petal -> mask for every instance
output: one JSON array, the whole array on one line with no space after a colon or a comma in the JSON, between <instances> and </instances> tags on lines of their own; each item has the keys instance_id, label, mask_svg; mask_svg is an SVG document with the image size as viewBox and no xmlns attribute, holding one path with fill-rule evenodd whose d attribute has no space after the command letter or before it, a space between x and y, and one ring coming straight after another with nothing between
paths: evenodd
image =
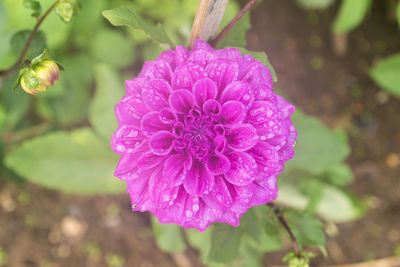
<instances>
[{"instance_id":1,"label":"petal","mask_svg":"<svg viewBox=\"0 0 400 267\"><path fill-rule=\"evenodd\" d=\"M237 79L239 66L238 65L235 61L226 59L217 59L212 61L206 66L205 71L208 77L213 80L217 83L217 87L221 90L223 89L229 84Z\"/></svg>"},{"instance_id":2,"label":"petal","mask_svg":"<svg viewBox=\"0 0 400 267\"><path fill-rule=\"evenodd\" d=\"M158 79L152 79L147 82L144 87L142 91L142 98L145 103L150 109L158 111L163 108L168 106L168 96L171 89L170 85L164 80Z\"/></svg>"},{"instance_id":3,"label":"petal","mask_svg":"<svg viewBox=\"0 0 400 267\"><path fill-rule=\"evenodd\" d=\"M229 84L223 91L221 95L221 103L223 103L230 100L240 100L245 93L249 91L251 87L249 83L241 81L237 81Z\"/></svg>"},{"instance_id":4,"label":"petal","mask_svg":"<svg viewBox=\"0 0 400 267\"><path fill-rule=\"evenodd\" d=\"M196 51L201 50L211 52L215 51L214 50L212 46L206 42L200 39L196 39L193 46L192 51Z\"/></svg>"},{"instance_id":5,"label":"petal","mask_svg":"<svg viewBox=\"0 0 400 267\"><path fill-rule=\"evenodd\" d=\"M143 88L147 80L146 78L136 78L132 80L126 80L125 83L126 90L126 94L129 95L133 94L139 96L141 95L142 88Z\"/></svg>"},{"instance_id":6,"label":"petal","mask_svg":"<svg viewBox=\"0 0 400 267\"><path fill-rule=\"evenodd\" d=\"M205 101L209 99L215 99L217 95L218 91L217 87L215 83L215 82L208 78L204 78L199 80L193 85L193 93L195 100L196 104L200 107L202 107Z\"/></svg>"},{"instance_id":7,"label":"petal","mask_svg":"<svg viewBox=\"0 0 400 267\"><path fill-rule=\"evenodd\" d=\"M208 115L217 116L219 115L221 111L221 107L220 103L216 100L212 99L208 99L203 105L203 112Z\"/></svg>"},{"instance_id":8,"label":"petal","mask_svg":"<svg viewBox=\"0 0 400 267\"><path fill-rule=\"evenodd\" d=\"M203 67L207 65L209 62L215 59L216 59L216 57L212 52L204 50L198 50L191 53L188 60L198 65Z\"/></svg>"},{"instance_id":9,"label":"petal","mask_svg":"<svg viewBox=\"0 0 400 267\"><path fill-rule=\"evenodd\" d=\"M141 71L139 75L139 77L144 77L152 79L161 79L165 80L169 82L171 81L172 73L172 69L168 61L160 59L153 61L147 61L145 62Z\"/></svg>"},{"instance_id":10,"label":"petal","mask_svg":"<svg viewBox=\"0 0 400 267\"><path fill-rule=\"evenodd\" d=\"M214 208L225 210L228 210L232 204L235 196L235 191L232 185L226 182L223 176L219 175L215 177L215 182L214 186L212 190L209 194L203 196L202 198L207 204Z\"/></svg>"},{"instance_id":11,"label":"petal","mask_svg":"<svg viewBox=\"0 0 400 267\"><path fill-rule=\"evenodd\" d=\"M177 121L177 117L175 112L170 108L164 108L160 110L159 117L162 122L168 124L172 124L176 122Z\"/></svg>"},{"instance_id":12,"label":"petal","mask_svg":"<svg viewBox=\"0 0 400 267\"><path fill-rule=\"evenodd\" d=\"M168 157L164 164L163 176L167 179L170 186L178 186L182 184L186 176L186 170L184 166L186 161L188 160L188 156L187 156L183 154L175 154Z\"/></svg>"},{"instance_id":13,"label":"petal","mask_svg":"<svg viewBox=\"0 0 400 267\"><path fill-rule=\"evenodd\" d=\"M181 65L185 62L186 62L189 55L189 53L186 47L179 45L175 47L175 68L176 68Z\"/></svg>"},{"instance_id":14,"label":"petal","mask_svg":"<svg viewBox=\"0 0 400 267\"><path fill-rule=\"evenodd\" d=\"M159 112L153 111L154 112L150 112L143 116L143 117L140 124L143 132L146 136L150 136L159 131L164 130L170 130L172 126L161 121Z\"/></svg>"},{"instance_id":15,"label":"petal","mask_svg":"<svg viewBox=\"0 0 400 267\"><path fill-rule=\"evenodd\" d=\"M226 140L224 136L222 135L218 135L213 139L214 149L215 153L223 153L225 149L226 145Z\"/></svg>"},{"instance_id":16,"label":"petal","mask_svg":"<svg viewBox=\"0 0 400 267\"><path fill-rule=\"evenodd\" d=\"M227 131L226 137L228 146L232 149L238 151L245 151L251 148L257 143L258 137L256 131L256 130L252 125L248 124L240 124L242 125L237 125L231 128Z\"/></svg>"},{"instance_id":17,"label":"petal","mask_svg":"<svg viewBox=\"0 0 400 267\"><path fill-rule=\"evenodd\" d=\"M165 155L169 154L172 149L172 144L175 138L173 134L171 132L167 131L160 131L151 136L151 137L149 141L149 146L152 152L157 155Z\"/></svg>"},{"instance_id":18,"label":"petal","mask_svg":"<svg viewBox=\"0 0 400 267\"><path fill-rule=\"evenodd\" d=\"M221 154L213 154L208 157L206 167L207 165L207 168L210 172L211 173L215 175L219 174L223 174L230 170L231 164L229 160L225 155Z\"/></svg>"},{"instance_id":19,"label":"petal","mask_svg":"<svg viewBox=\"0 0 400 267\"><path fill-rule=\"evenodd\" d=\"M127 180L127 190L130 196L132 209L135 211L144 211L149 210L153 208L153 202L150 197L148 190L149 177L143 176L139 176L135 179Z\"/></svg>"},{"instance_id":20,"label":"petal","mask_svg":"<svg viewBox=\"0 0 400 267\"><path fill-rule=\"evenodd\" d=\"M113 134L111 143L113 150L117 153L121 154L127 152L131 152L135 150L137 148L145 141L144 137L141 133L141 130L137 127L129 125L124 125L120 127L119 127L117 131Z\"/></svg>"},{"instance_id":21,"label":"petal","mask_svg":"<svg viewBox=\"0 0 400 267\"><path fill-rule=\"evenodd\" d=\"M181 89L186 89L191 90L193 86L194 83L198 80L204 77L205 77L204 71L202 67L198 65L191 62L189 62L179 66L175 69L172 80L172 87L174 90Z\"/></svg>"},{"instance_id":22,"label":"petal","mask_svg":"<svg viewBox=\"0 0 400 267\"><path fill-rule=\"evenodd\" d=\"M242 123L246 115L245 109L244 105L241 102L237 101L228 101L222 105L221 109L220 120L221 118L221 123L226 124L237 124Z\"/></svg>"},{"instance_id":23,"label":"petal","mask_svg":"<svg viewBox=\"0 0 400 267\"><path fill-rule=\"evenodd\" d=\"M259 142L251 149L248 152L256 161L260 168L262 168L263 175L266 177L269 177L273 175L277 175L282 169L282 164L281 166L279 155L274 146L271 145L266 142Z\"/></svg>"},{"instance_id":24,"label":"petal","mask_svg":"<svg viewBox=\"0 0 400 267\"><path fill-rule=\"evenodd\" d=\"M173 203L173 201L177 196L179 187L170 185L167 177L163 176L163 169L161 166L158 168L156 168L150 176L149 181L149 193L152 200L158 208L164 208L169 206L169 203Z\"/></svg>"},{"instance_id":25,"label":"petal","mask_svg":"<svg viewBox=\"0 0 400 267\"><path fill-rule=\"evenodd\" d=\"M136 155L137 159L136 158L137 163L137 167L142 171L145 170L152 169L162 164L162 163L165 158L166 157L162 156L156 155L151 152L147 151L141 155Z\"/></svg>"},{"instance_id":26,"label":"petal","mask_svg":"<svg viewBox=\"0 0 400 267\"><path fill-rule=\"evenodd\" d=\"M169 102L171 107L178 113L183 113L183 114L187 113L193 108L194 104L194 98L191 92L187 90L183 89L181 90L177 90L173 91L169 98Z\"/></svg>"},{"instance_id":27,"label":"petal","mask_svg":"<svg viewBox=\"0 0 400 267\"><path fill-rule=\"evenodd\" d=\"M200 196L204 194L209 193L212 188L214 184L214 176L204 167L202 163L197 161L193 163L191 169L187 173L183 184L186 191L191 195L196 196Z\"/></svg>"},{"instance_id":28,"label":"petal","mask_svg":"<svg viewBox=\"0 0 400 267\"><path fill-rule=\"evenodd\" d=\"M144 152L148 150L148 148L147 144L143 144L136 150L132 153L124 153L119 160L115 170L114 175L123 180L131 178L138 170L138 162L140 157Z\"/></svg>"},{"instance_id":29,"label":"petal","mask_svg":"<svg viewBox=\"0 0 400 267\"><path fill-rule=\"evenodd\" d=\"M115 106L115 112L117 120L120 125L126 124L138 126L140 125L140 121L143 115L149 112L149 110L141 98L133 95L123 97L121 101Z\"/></svg>"},{"instance_id":30,"label":"petal","mask_svg":"<svg viewBox=\"0 0 400 267\"><path fill-rule=\"evenodd\" d=\"M251 183L255 180L257 172L257 165L255 159L247 153L243 152L235 152L228 155L229 159L231 163L231 169L225 174L225 178L232 184L240 186L247 185Z\"/></svg>"}]
</instances>

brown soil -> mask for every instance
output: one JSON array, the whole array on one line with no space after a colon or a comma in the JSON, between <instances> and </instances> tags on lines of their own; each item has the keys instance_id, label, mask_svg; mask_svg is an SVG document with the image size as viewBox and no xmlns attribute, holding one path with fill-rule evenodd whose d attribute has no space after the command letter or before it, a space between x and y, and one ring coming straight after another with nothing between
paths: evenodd
<instances>
[{"instance_id":1,"label":"brown soil","mask_svg":"<svg viewBox=\"0 0 400 267\"><path fill-rule=\"evenodd\" d=\"M316 258L315 266L354 262L394 255L395 247L400 245L400 184L398 178L400 174L400 127L397 116L400 112L400 102L381 91L366 74L367 67L377 59L398 51L400 44L399 32L395 24L389 25L382 3L375 4L374 13L370 14L363 26L350 35L347 54L341 58L334 54L331 44L330 27L336 8L321 12L303 11L290 0L266 0L253 11L253 28L249 35L250 48L267 52L279 75L279 85L298 107L309 114L317 116L331 127L344 127L349 134L353 151L349 161L357 178L350 189L358 196L366 199L369 204L369 210L364 218L355 222L339 225L339 234L328 238L328 258ZM118 261L124 260L123 266L133 267L176 266L189 258L194 266L201 266L193 253L189 253L186 259L179 255L172 256L160 251L154 243L149 226L149 216L130 212L128 196L88 197L67 196L29 184L15 184L8 181L0 181L0 248L7 252L8 266L14 267L25 266L65 267L84 266L117 266ZM280 253L266 257L265 266L279 263Z\"/></svg>"}]
</instances>

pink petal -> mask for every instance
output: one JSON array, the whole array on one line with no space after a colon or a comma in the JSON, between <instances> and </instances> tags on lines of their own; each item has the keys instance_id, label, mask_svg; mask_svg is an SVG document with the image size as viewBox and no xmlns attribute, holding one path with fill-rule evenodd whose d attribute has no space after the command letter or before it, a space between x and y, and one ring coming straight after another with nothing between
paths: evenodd
<instances>
[{"instance_id":1,"label":"pink petal","mask_svg":"<svg viewBox=\"0 0 400 267\"><path fill-rule=\"evenodd\" d=\"M171 89L170 85L164 80L158 79L152 79L147 82L144 87L142 91L142 98L145 103L149 108L153 110L158 111L163 108L168 106L168 96Z\"/></svg>"},{"instance_id":2,"label":"pink petal","mask_svg":"<svg viewBox=\"0 0 400 267\"><path fill-rule=\"evenodd\" d=\"M123 125L126 124L138 126L140 125L140 121L143 115L150 111L144 103L141 98L139 98L133 95L123 97L121 101L115 106L115 112L119 125Z\"/></svg>"},{"instance_id":3,"label":"pink petal","mask_svg":"<svg viewBox=\"0 0 400 267\"><path fill-rule=\"evenodd\" d=\"M210 172L211 173L215 175L219 174L223 174L230 170L231 164L229 160L225 155L221 154L213 154L208 157L206 167L207 165L207 168Z\"/></svg>"},{"instance_id":4,"label":"pink petal","mask_svg":"<svg viewBox=\"0 0 400 267\"><path fill-rule=\"evenodd\" d=\"M152 152L157 155L165 155L169 154L172 149L172 144L175 138L173 134L171 132L163 130L158 132L151 136L150 140L149 141L149 146Z\"/></svg>"},{"instance_id":5,"label":"pink petal","mask_svg":"<svg viewBox=\"0 0 400 267\"><path fill-rule=\"evenodd\" d=\"M212 53L205 50L199 50L192 52L188 60L198 65L203 67L205 66L211 61L217 58L216 57L213 53Z\"/></svg>"},{"instance_id":6,"label":"pink petal","mask_svg":"<svg viewBox=\"0 0 400 267\"><path fill-rule=\"evenodd\" d=\"M225 178L232 184L240 186L247 185L251 183L255 180L257 172L257 165L255 159L247 153L243 152L235 152L228 155L229 159L231 163L231 169L225 174Z\"/></svg>"},{"instance_id":7,"label":"pink petal","mask_svg":"<svg viewBox=\"0 0 400 267\"><path fill-rule=\"evenodd\" d=\"M214 50L214 49L211 45L204 41L200 39L196 39L193 46L192 51L205 50L203 51L213 52Z\"/></svg>"},{"instance_id":8,"label":"pink petal","mask_svg":"<svg viewBox=\"0 0 400 267\"><path fill-rule=\"evenodd\" d=\"M187 172L186 177L183 184L186 191L191 195L196 196L200 196L204 194L209 192L212 188L214 184L214 176L204 167L202 163L198 162L193 162L191 169Z\"/></svg>"},{"instance_id":9,"label":"pink petal","mask_svg":"<svg viewBox=\"0 0 400 267\"><path fill-rule=\"evenodd\" d=\"M126 91L127 95L131 95L133 94L139 96L141 95L142 88L143 88L147 80L146 78L136 78L132 80L126 80L125 83Z\"/></svg>"},{"instance_id":10,"label":"pink petal","mask_svg":"<svg viewBox=\"0 0 400 267\"><path fill-rule=\"evenodd\" d=\"M152 169L162 164L162 163L165 158L165 156L162 156L154 154L153 153L148 151L149 152L146 152L141 155L136 155L137 159L137 165L138 167L141 171L144 170Z\"/></svg>"},{"instance_id":11,"label":"pink petal","mask_svg":"<svg viewBox=\"0 0 400 267\"><path fill-rule=\"evenodd\" d=\"M181 90L177 90L173 91L169 98L169 102L171 107L178 113L182 113L185 114L189 112L194 106L194 98L191 92L187 90L183 89Z\"/></svg>"},{"instance_id":12,"label":"pink petal","mask_svg":"<svg viewBox=\"0 0 400 267\"><path fill-rule=\"evenodd\" d=\"M178 193L179 187L175 186L171 186L168 180L163 175L163 168L161 167L154 170L150 176L149 183L149 191L151 199L155 203L157 207L161 208L165 208L169 206L169 203L173 203L174 199L176 198Z\"/></svg>"},{"instance_id":13,"label":"pink petal","mask_svg":"<svg viewBox=\"0 0 400 267\"><path fill-rule=\"evenodd\" d=\"M181 65L185 62L186 62L189 55L189 53L186 47L179 45L175 47L175 68L176 68Z\"/></svg>"},{"instance_id":14,"label":"pink petal","mask_svg":"<svg viewBox=\"0 0 400 267\"><path fill-rule=\"evenodd\" d=\"M252 125L248 124L240 124L242 125L237 125L231 128L227 131L226 137L228 145L231 149L238 151L245 151L251 148L257 143L258 137L256 131L256 130Z\"/></svg>"},{"instance_id":15,"label":"pink petal","mask_svg":"<svg viewBox=\"0 0 400 267\"><path fill-rule=\"evenodd\" d=\"M236 81L229 84L223 91L221 95L221 103L223 103L230 100L240 100L244 94L250 91L251 87L249 83L240 81Z\"/></svg>"},{"instance_id":16,"label":"pink petal","mask_svg":"<svg viewBox=\"0 0 400 267\"><path fill-rule=\"evenodd\" d=\"M186 176L185 163L188 159L188 156L187 156L183 154L175 154L168 157L164 164L163 176L169 181L169 185L172 186L178 186L182 184Z\"/></svg>"},{"instance_id":17,"label":"pink petal","mask_svg":"<svg viewBox=\"0 0 400 267\"><path fill-rule=\"evenodd\" d=\"M146 136L150 136L159 131L164 130L170 130L172 126L161 121L159 112L153 111L154 112L150 112L143 116L143 117L141 121L141 128L143 132Z\"/></svg>"},{"instance_id":18,"label":"pink petal","mask_svg":"<svg viewBox=\"0 0 400 267\"><path fill-rule=\"evenodd\" d=\"M220 114L221 110L221 106L219 102L217 100L213 99L208 99L203 105L203 112L208 115L217 116Z\"/></svg>"},{"instance_id":19,"label":"pink petal","mask_svg":"<svg viewBox=\"0 0 400 267\"><path fill-rule=\"evenodd\" d=\"M161 79L165 80L169 82L171 81L172 74L172 70L170 65L167 60L157 59L159 60L151 61L147 61L145 62L141 71L139 75L139 77L144 77L152 79Z\"/></svg>"},{"instance_id":20,"label":"pink petal","mask_svg":"<svg viewBox=\"0 0 400 267\"><path fill-rule=\"evenodd\" d=\"M220 90L224 89L227 85L236 80L238 76L238 71L239 67L237 63L237 62L231 60L225 59L217 59L212 61L206 66L205 73L206 71L208 77L216 82L218 87Z\"/></svg>"},{"instance_id":21,"label":"pink petal","mask_svg":"<svg viewBox=\"0 0 400 267\"><path fill-rule=\"evenodd\" d=\"M221 109L220 120L221 118L221 123L226 124L237 124L242 123L246 115L245 109L244 105L241 102L237 101L228 101L222 105Z\"/></svg>"},{"instance_id":22,"label":"pink petal","mask_svg":"<svg viewBox=\"0 0 400 267\"><path fill-rule=\"evenodd\" d=\"M189 62L179 66L175 69L172 80L172 87L174 90L181 89L186 89L191 90L193 86L194 83L198 80L204 77L205 77L203 68L200 66L196 64Z\"/></svg>"},{"instance_id":23,"label":"pink petal","mask_svg":"<svg viewBox=\"0 0 400 267\"><path fill-rule=\"evenodd\" d=\"M262 142L259 142L251 149L248 152L256 161L258 165L262 168L262 171L265 177L269 177L273 175L276 175L281 171L282 167L280 163L280 159L278 153L275 148L275 147L265 142L260 141Z\"/></svg>"},{"instance_id":24,"label":"pink petal","mask_svg":"<svg viewBox=\"0 0 400 267\"><path fill-rule=\"evenodd\" d=\"M214 186L212 190L209 194L203 196L202 198L207 204L214 208L225 210L228 210L232 204L235 195L235 191L233 187L228 183L226 183L225 178L224 180L223 176L217 175L219 176L215 176L215 182Z\"/></svg>"},{"instance_id":25,"label":"pink petal","mask_svg":"<svg viewBox=\"0 0 400 267\"><path fill-rule=\"evenodd\" d=\"M164 108L160 110L159 117L162 122L166 124L172 124L176 122L177 121L177 117L174 111L170 108Z\"/></svg>"},{"instance_id":26,"label":"pink petal","mask_svg":"<svg viewBox=\"0 0 400 267\"><path fill-rule=\"evenodd\" d=\"M145 142L144 136L141 134L141 130L137 127L129 125L124 125L120 127L119 127L117 131L113 134L112 139L112 147L115 152L121 154L127 152L132 152L142 144Z\"/></svg>"},{"instance_id":27,"label":"pink petal","mask_svg":"<svg viewBox=\"0 0 400 267\"><path fill-rule=\"evenodd\" d=\"M224 152L226 145L226 140L224 136L222 135L218 135L214 138L213 142L214 146L214 150L216 153L220 153Z\"/></svg>"},{"instance_id":28,"label":"pink petal","mask_svg":"<svg viewBox=\"0 0 400 267\"><path fill-rule=\"evenodd\" d=\"M135 179L127 180L127 190L130 196L132 209L135 211L145 211L153 208L154 204L150 197L148 189L149 177L143 176L139 176Z\"/></svg>"},{"instance_id":29,"label":"pink petal","mask_svg":"<svg viewBox=\"0 0 400 267\"><path fill-rule=\"evenodd\" d=\"M217 95L218 91L217 87L215 83L215 82L208 78L204 78L202 79L197 81L193 86L193 93L195 100L196 104L200 107L202 107L205 101L209 99L215 99Z\"/></svg>"}]
</instances>

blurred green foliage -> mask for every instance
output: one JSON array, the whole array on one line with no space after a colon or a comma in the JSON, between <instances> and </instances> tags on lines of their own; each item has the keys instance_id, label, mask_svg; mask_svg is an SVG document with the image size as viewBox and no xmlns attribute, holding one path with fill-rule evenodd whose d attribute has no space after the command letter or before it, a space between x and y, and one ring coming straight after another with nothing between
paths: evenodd
<instances>
[{"instance_id":1,"label":"blurred green foliage","mask_svg":"<svg viewBox=\"0 0 400 267\"><path fill-rule=\"evenodd\" d=\"M32 57L45 47L49 49L55 59L62 63L65 68L60 81L46 93L33 98L21 92L11 90L16 73L0 81L0 109L1 141L6 150L5 160L2 165L25 179L46 187L69 193L92 194L116 193L125 191L123 182L111 177L118 158L111 151L108 144L110 136L116 127L113 111L114 106L123 93L123 79L133 77L134 65L155 57L161 50L157 43L164 45L187 44L197 0L171 0L162 2L155 0L86 0L81 2L81 8L67 25L54 13L43 23L42 32L36 38L28 54ZM364 207L359 201L347 192L346 187L353 179L351 170L345 161L350 152L346 136L340 129L332 130L316 119L297 111L293 118L299 133L295 157L288 165L280 180L280 193L277 202L290 208L283 211L302 247L323 247L325 242L324 224L318 217L330 222L344 222L360 217ZM156 241L160 248L169 252L183 252L188 243L199 251L202 260L210 266L261 266L263 253L280 250L288 238L269 207L261 206L250 210L242 217L240 226L235 228L225 225L216 225L201 233L194 230L184 230L174 225L161 225L154 218L152 224ZM0 5L0 68L8 67L16 60L19 51L35 21L30 15L32 11L24 7L23 0L4 0ZM239 47L243 53L249 53L271 68L275 82L277 76L265 53L246 50L246 34L250 26L249 16L245 16L233 31L224 38L219 45ZM221 28L235 15L239 8L236 2L230 0ZM107 261L110 266L123 265L123 260L112 254ZM41 6L44 10L51 4L51 0L40 0ZM38 124L47 126L45 136L38 132ZM329 5L333 2L320 0L317 6L321 8ZM109 22L115 25L125 25L130 27L113 28ZM303 4L311 5L311 0L302 0ZM145 36L150 36L155 42L149 41ZM153 26L161 22L164 26Z\"/></svg>"}]
</instances>

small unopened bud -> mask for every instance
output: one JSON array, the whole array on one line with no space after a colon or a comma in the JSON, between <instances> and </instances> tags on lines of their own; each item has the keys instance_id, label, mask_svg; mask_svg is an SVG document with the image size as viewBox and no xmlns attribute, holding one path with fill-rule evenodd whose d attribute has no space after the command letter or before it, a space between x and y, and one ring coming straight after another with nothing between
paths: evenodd
<instances>
[{"instance_id":1,"label":"small unopened bud","mask_svg":"<svg viewBox=\"0 0 400 267\"><path fill-rule=\"evenodd\" d=\"M22 89L26 92L30 94L34 94L38 93L43 92L49 87L53 85L59 79L59 75L60 69L57 63L48 59L44 59L46 60L41 61L36 64L26 68L22 70L22 74L20 80L20 85Z\"/></svg>"}]
</instances>

